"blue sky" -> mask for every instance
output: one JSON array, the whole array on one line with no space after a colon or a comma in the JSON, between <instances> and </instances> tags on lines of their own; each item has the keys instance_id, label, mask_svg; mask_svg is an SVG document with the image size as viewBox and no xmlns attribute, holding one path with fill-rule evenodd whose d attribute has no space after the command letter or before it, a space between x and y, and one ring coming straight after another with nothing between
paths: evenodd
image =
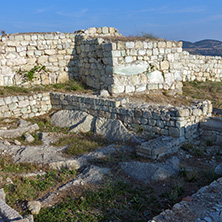
<instances>
[{"instance_id":1,"label":"blue sky","mask_svg":"<svg viewBox=\"0 0 222 222\"><path fill-rule=\"evenodd\" d=\"M38 0L34 1L30 0L2 0L0 10L0 30L4 30L8 33L27 32L46 32L48 31L73 32L80 29L86 29L90 27L97 27L108 26L117 28L119 32L125 35L134 35L144 33L152 33L162 38L173 40L181 40L196 41L204 39L211 39L222 40L222 0L185 0L181 1L177 0L129 0L125 1L117 0L83 0Z\"/></svg>"}]
</instances>

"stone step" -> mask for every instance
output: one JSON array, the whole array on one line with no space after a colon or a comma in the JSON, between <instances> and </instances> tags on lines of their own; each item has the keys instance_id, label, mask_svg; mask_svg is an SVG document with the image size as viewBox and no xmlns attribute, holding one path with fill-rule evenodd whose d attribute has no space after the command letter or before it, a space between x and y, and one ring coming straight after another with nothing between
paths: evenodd
<instances>
[{"instance_id":1,"label":"stone step","mask_svg":"<svg viewBox=\"0 0 222 222\"><path fill-rule=\"evenodd\" d=\"M137 155L144 157L147 157L153 159L158 159L168 154L172 154L177 152L179 148L185 141L185 137L182 137L176 138L164 136L160 136L160 137L150 140L141 144L136 147L136 151Z\"/></svg>"}]
</instances>

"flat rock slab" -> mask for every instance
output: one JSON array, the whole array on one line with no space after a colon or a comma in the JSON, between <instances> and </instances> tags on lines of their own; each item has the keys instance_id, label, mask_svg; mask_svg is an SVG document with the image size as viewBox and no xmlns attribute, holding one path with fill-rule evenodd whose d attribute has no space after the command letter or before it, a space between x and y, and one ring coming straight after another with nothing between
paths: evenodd
<instances>
[{"instance_id":1,"label":"flat rock slab","mask_svg":"<svg viewBox=\"0 0 222 222\"><path fill-rule=\"evenodd\" d=\"M159 215L155 217L148 222L167 222L171 221L190 222L221 222L222 220L222 178L220 178L213 182L208 186L201 188L198 192L194 194L190 197L184 198L184 200L174 205L171 210L166 210Z\"/></svg>"},{"instance_id":2,"label":"flat rock slab","mask_svg":"<svg viewBox=\"0 0 222 222\"><path fill-rule=\"evenodd\" d=\"M172 154L177 152L180 146L185 142L185 138L183 137L176 138L163 136L160 136L160 137L148 141L141 144L136 147L136 154L143 157L147 157L153 159L158 159L163 156L168 154Z\"/></svg>"},{"instance_id":3,"label":"flat rock slab","mask_svg":"<svg viewBox=\"0 0 222 222\"><path fill-rule=\"evenodd\" d=\"M122 171L129 176L137 180L145 183L149 183L152 181L159 181L164 180L169 177L173 175L176 175L179 171L179 159L176 157L172 157L169 159L164 163L150 163L135 161L127 162L123 162L119 164Z\"/></svg>"},{"instance_id":4,"label":"flat rock slab","mask_svg":"<svg viewBox=\"0 0 222 222\"><path fill-rule=\"evenodd\" d=\"M43 163L46 164L51 162L64 160L67 158L64 158L60 152L60 151L65 148L58 148L50 146L45 145L41 146L24 146L8 145L0 144L0 150L4 152L2 153L6 153L12 155L14 161L19 162Z\"/></svg>"},{"instance_id":5,"label":"flat rock slab","mask_svg":"<svg viewBox=\"0 0 222 222\"><path fill-rule=\"evenodd\" d=\"M18 212L13 209L2 200L0 198L0 218L2 215L2 219L5 219L5 221L14 221L22 219L22 217Z\"/></svg>"},{"instance_id":6,"label":"flat rock slab","mask_svg":"<svg viewBox=\"0 0 222 222\"><path fill-rule=\"evenodd\" d=\"M211 117L200 123L200 128L209 130L222 132L222 118L216 117Z\"/></svg>"},{"instance_id":7,"label":"flat rock slab","mask_svg":"<svg viewBox=\"0 0 222 222\"><path fill-rule=\"evenodd\" d=\"M21 127L14 129L4 130L0 130L0 137L9 138L16 138L21 136L25 133L30 133L34 132L39 129L39 126L36 124L32 124L34 125L24 126L26 127Z\"/></svg>"},{"instance_id":8,"label":"flat rock slab","mask_svg":"<svg viewBox=\"0 0 222 222\"><path fill-rule=\"evenodd\" d=\"M58 190L61 191L67 189L72 186L81 185L93 184L101 182L103 178L103 176L109 174L110 170L109 168L102 168L94 165L90 165L92 166L88 167L80 174L73 180L60 187Z\"/></svg>"}]
</instances>

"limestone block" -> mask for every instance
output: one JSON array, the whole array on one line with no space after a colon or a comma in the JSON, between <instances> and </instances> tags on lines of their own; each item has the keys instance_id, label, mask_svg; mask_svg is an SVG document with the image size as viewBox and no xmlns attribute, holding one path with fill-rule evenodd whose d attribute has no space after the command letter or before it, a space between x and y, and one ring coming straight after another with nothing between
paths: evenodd
<instances>
[{"instance_id":1,"label":"limestone block","mask_svg":"<svg viewBox=\"0 0 222 222\"><path fill-rule=\"evenodd\" d=\"M18 41L7 41L6 44L8 46L13 46L13 47L21 45L20 44L20 42Z\"/></svg>"},{"instance_id":2,"label":"limestone block","mask_svg":"<svg viewBox=\"0 0 222 222\"><path fill-rule=\"evenodd\" d=\"M169 136L175 137L179 137L184 136L184 128L179 128L169 127Z\"/></svg>"},{"instance_id":3,"label":"limestone block","mask_svg":"<svg viewBox=\"0 0 222 222\"><path fill-rule=\"evenodd\" d=\"M26 53L28 57L33 57L34 55L34 51L27 51Z\"/></svg>"},{"instance_id":4,"label":"limestone block","mask_svg":"<svg viewBox=\"0 0 222 222\"><path fill-rule=\"evenodd\" d=\"M49 56L49 62L52 62L53 63L58 61L58 59L56 55L53 55Z\"/></svg>"},{"instance_id":5,"label":"limestone block","mask_svg":"<svg viewBox=\"0 0 222 222\"><path fill-rule=\"evenodd\" d=\"M171 73L165 73L164 75L165 83L169 85L170 85L175 81L174 78L173 74Z\"/></svg>"},{"instance_id":6,"label":"limestone block","mask_svg":"<svg viewBox=\"0 0 222 222\"><path fill-rule=\"evenodd\" d=\"M109 32L110 34L114 34L115 32L119 32L113 27L109 27Z\"/></svg>"},{"instance_id":7,"label":"limestone block","mask_svg":"<svg viewBox=\"0 0 222 222\"><path fill-rule=\"evenodd\" d=\"M125 93L131 93L135 92L135 86L133 85L127 85L125 91Z\"/></svg>"},{"instance_id":8,"label":"limestone block","mask_svg":"<svg viewBox=\"0 0 222 222\"><path fill-rule=\"evenodd\" d=\"M15 38L16 41L20 41L24 40L23 35L16 35Z\"/></svg>"},{"instance_id":9,"label":"limestone block","mask_svg":"<svg viewBox=\"0 0 222 222\"><path fill-rule=\"evenodd\" d=\"M112 57L120 57L121 56L121 52L119 51L112 51L111 53Z\"/></svg>"},{"instance_id":10,"label":"limestone block","mask_svg":"<svg viewBox=\"0 0 222 222\"><path fill-rule=\"evenodd\" d=\"M12 101L11 97L4 97L3 99L6 105L13 103L12 102Z\"/></svg>"},{"instance_id":11,"label":"limestone block","mask_svg":"<svg viewBox=\"0 0 222 222\"><path fill-rule=\"evenodd\" d=\"M133 61L133 57L131 56L126 56L125 59L126 64L127 63L131 63Z\"/></svg>"},{"instance_id":12,"label":"limestone block","mask_svg":"<svg viewBox=\"0 0 222 222\"><path fill-rule=\"evenodd\" d=\"M56 50L54 49L47 49L49 50L45 50L45 54L48 55L55 55L56 54Z\"/></svg>"},{"instance_id":13,"label":"limestone block","mask_svg":"<svg viewBox=\"0 0 222 222\"><path fill-rule=\"evenodd\" d=\"M169 62L168 61L165 61L161 62L161 66L160 64L161 70L168 70L169 68Z\"/></svg>"},{"instance_id":14,"label":"limestone block","mask_svg":"<svg viewBox=\"0 0 222 222\"><path fill-rule=\"evenodd\" d=\"M168 48L172 48L172 42L171 41L167 41L166 44L167 49Z\"/></svg>"},{"instance_id":15,"label":"limestone block","mask_svg":"<svg viewBox=\"0 0 222 222\"><path fill-rule=\"evenodd\" d=\"M68 81L69 78L67 72L59 72L59 74L57 78L57 82L61 83L64 82Z\"/></svg>"},{"instance_id":16,"label":"limestone block","mask_svg":"<svg viewBox=\"0 0 222 222\"><path fill-rule=\"evenodd\" d=\"M37 50L35 51L34 52L35 56L41 56L42 55L42 51Z\"/></svg>"},{"instance_id":17,"label":"limestone block","mask_svg":"<svg viewBox=\"0 0 222 222\"><path fill-rule=\"evenodd\" d=\"M146 51L141 49L140 49L138 53L140 55L145 55L146 53Z\"/></svg>"},{"instance_id":18,"label":"limestone block","mask_svg":"<svg viewBox=\"0 0 222 222\"><path fill-rule=\"evenodd\" d=\"M92 35L96 34L97 29L94 27L90 28L89 28L84 32L87 34Z\"/></svg>"},{"instance_id":19,"label":"limestone block","mask_svg":"<svg viewBox=\"0 0 222 222\"><path fill-rule=\"evenodd\" d=\"M118 94L123 93L125 89L124 85L120 85L112 84L111 87L110 85L108 89L111 94Z\"/></svg>"},{"instance_id":20,"label":"limestone block","mask_svg":"<svg viewBox=\"0 0 222 222\"><path fill-rule=\"evenodd\" d=\"M153 54L154 56L159 54L159 52L157 48L153 48Z\"/></svg>"},{"instance_id":21,"label":"limestone block","mask_svg":"<svg viewBox=\"0 0 222 222\"><path fill-rule=\"evenodd\" d=\"M101 32L102 30L102 34L108 34L109 30L109 28L107 27L102 27Z\"/></svg>"},{"instance_id":22,"label":"limestone block","mask_svg":"<svg viewBox=\"0 0 222 222\"><path fill-rule=\"evenodd\" d=\"M161 72L157 70L152 72L148 74L147 75L149 84L157 84L164 83L164 80L162 72Z\"/></svg>"},{"instance_id":23,"label":"limestone block","mask_svg":"<svg viewBox=\"0 0 222 222\"><path fill-rule=\"evenodd\" d=\"M126 42L126 48L132 49L132 47L133 49L135 45L134 42Z\"/></svg>"},{"instance_id":24,"label":"limestone block","mask_svg":"<svg viewBox=\"0 0 222 222\"><path fill-rule=\"evenodd\" d=\"M41 209L41 202L39 201L29 201L27 205L28 208L32 214L38 214Z\"/></svg>"},{"instance_id":25,"label":"limestone block","mask_svg":"<svg viewBox=\"0 0 222 222\"><path fill-rule=\"evenodd\" d=\"M48 62L48 58L50 57L47 56L42 56L38 58L38 62L39 64L43 64Z\"/></svg>"},{"instance_id":26,"label":"limestone block","mask_svg":"<svg viewBox=\"0 0 222 222\"><path fill-rule=\"evenodd\" d=\"M17 46L16 49L17 53L18 52L26 51L28 49L24 46Z\"/></svg>"}]
</instances>

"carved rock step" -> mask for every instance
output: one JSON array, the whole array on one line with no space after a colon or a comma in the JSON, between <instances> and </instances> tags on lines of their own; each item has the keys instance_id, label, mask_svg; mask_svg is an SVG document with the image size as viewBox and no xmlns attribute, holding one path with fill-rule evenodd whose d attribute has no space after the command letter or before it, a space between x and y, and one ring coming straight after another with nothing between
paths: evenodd
<instances>
[{"instance_id":1,"label":"carved rock step","mask_svg":"<svg viewBox=\"0 0 222 222\"><path fill-rule=\"evenodd\" d=\"M136 151L137 155L144 157L147 157L153 159L158 159L163 156L168 154L172 154L177 152L180 146L185 142L185 138L183 137L176 138L170 137L162 136L155 139L150 140L141 144L136 147Z\"/></svg>"}]
</instances>

